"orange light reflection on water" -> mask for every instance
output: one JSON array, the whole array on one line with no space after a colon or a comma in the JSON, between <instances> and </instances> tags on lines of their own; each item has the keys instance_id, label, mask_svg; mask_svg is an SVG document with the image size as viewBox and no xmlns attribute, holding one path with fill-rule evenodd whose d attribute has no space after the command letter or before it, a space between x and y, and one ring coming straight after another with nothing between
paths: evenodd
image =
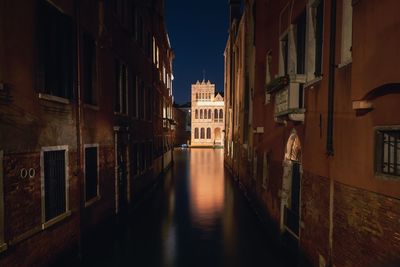
<instances>
[{"instance_id":1,"label":"orange light reflection on water","mask_svg":"<svg viewBox=\"0 0 400 267\"><path fill-rule=\"evenodd\" d=\"M221 217L224 204L224 183L223 150L216 151L212 149L191 149L190 154L190 202L192 222L198 227L207 230L215 224L215 220Z\"/></svg>"}]
</instances>

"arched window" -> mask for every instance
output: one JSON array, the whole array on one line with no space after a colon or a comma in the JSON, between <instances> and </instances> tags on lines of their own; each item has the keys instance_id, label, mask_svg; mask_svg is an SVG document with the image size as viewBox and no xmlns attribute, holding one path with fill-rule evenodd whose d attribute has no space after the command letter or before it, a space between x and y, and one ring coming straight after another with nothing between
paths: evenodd
<instances>
[{"instance_id":1,"label":"arched window","mask_svg":"<svg viewBox=\"0 0 400 267\"><path fill-rule=\"evenodd\" d=\"M218 119L218 111L216 108L214 111L214 120L217 121Z\"/></svg>"},{"instance_id":2,"label":"arched window","mask_svg":"<svg viewBox=\"0 0 400 267\"><path fill-rule=\"evenodd\" d=\"M221 121L223 118L223 111L221 108L219 111L219 117Z\"/></svg>"},{"instance_id":3,"label":"arched window","mask_svg":"<svg viewBox=\"0 0 400 267\"><path fill-rule=\"evenodd\" d=\"M195 98L197 101L198 97L198 93L197 92Z\"/></svg>"},{"instance_id":4,"label":"arched window","mask_svg":"<svg viewBox=\"0 0 400 267\"><path fill-rule=\"evenodd\" d=\"M195 113L195 119L198 119L198 110L196 108Z\"/></svg>"},{"instance_id":5,"label":"arched window","mask_svg":"<svg viewBox=\"0 0 400 267\"><path fill-rule=\"evenodd\" d=\"M207 119L207 110L205 108L204 113L204 119Z\"/></svg>"},{"instance_id":6,"label":"arched window","mask_svg":"<svg viewBox=\"0 0 400 267\"><path fill-rule=\"evenodd\" d=\"M211 109L209 109L208 112L208 118L211 119L212 119Z\"/></svg>"},{"instance_id":7,"label":"arched window","mask_svg":"<svg viewBox=\"0 0 400 267\"><path fill-rule=\"evenodd\" d=\"M200 113L200 119L203 119L203 110L201 108Z\"/></svg>"},{"instance_id":8,"label":"arched window","mask_svg":"<svg viewBox=\"0 0 400 267\"><path fill-rule=\"evenodd\" d=\"M201 128L200 137L202 139L206 138L205 137L205 129L203 128Z\"/></svg>"},{"instance_id":9,"label":"arched window","mask_svg":"<svg viewBox=\"0 0 400 267\"><path fill-rule=\"evenodd\" d=\"M197 128L195 128L194 138L197 139L199 139L199 129Z\"/></svg>"},{"instance_id":10,"label":"arched window","mask_svg":"<svg viewBox=\"0 0 400 267\"><path fill-rule=\"evenodd\" d=\"M209 93L208 98L211 99L211 93Z\"/></svg>"},{"instance_id":11,"label":"arched window","mask_svg":"<svg viewBox=\"0 0 400 267\"><path fill-rule=\"evenodd\" d=\"M211 139L211 128L207 128L207 139Z\"/></svg>"}]
</instances>

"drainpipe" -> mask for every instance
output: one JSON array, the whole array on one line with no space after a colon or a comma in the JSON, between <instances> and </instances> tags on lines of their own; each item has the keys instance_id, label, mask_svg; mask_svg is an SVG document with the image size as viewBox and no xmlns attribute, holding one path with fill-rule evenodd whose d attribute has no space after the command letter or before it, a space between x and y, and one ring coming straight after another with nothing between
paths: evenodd
<instances>
[{"instance_id":1,"label":"drainpipe","mask_svg":"<svg viewBox=\"0 0 400 267\"><path fill-rule=\"evenodd\" d=\"M83 149L82 126L82 109L81 88L81 84L80 77L81 79L80 58L80 16L79 1L77 0L75 1L76 35L76 95L76 119L77 141L77 167L76 176L78 180L79 202L79 207L78 216L79 220L78 249L78 256L81 260L83 256L83 239L82 234L84 225L83 221L84 205L84 195L83 170Z\"/></svg>"},{"instance_id":2,"label":"drainpipe","mask_svg":"<svg viewBox=\"0 0 400 267\"><path fill-rule=\"evenodd\" d=\"M331 0L330 28L331 26L330 36L329 65L329 73L328 96L328 111L327 134L327 144L326 142L327 155L331 157L334 153L333 142L333 130L334 102L334 93L335 69L336 47L336 0ZM332 253L333 249L333 222L334 200L334 181L330 171L329 172L330 191L329 196L330 196L329 203L329 231L328 262L327 266L333 266L333 257ZM330 167L329 161L328 166Z\"/></svg>"}]
</instances>

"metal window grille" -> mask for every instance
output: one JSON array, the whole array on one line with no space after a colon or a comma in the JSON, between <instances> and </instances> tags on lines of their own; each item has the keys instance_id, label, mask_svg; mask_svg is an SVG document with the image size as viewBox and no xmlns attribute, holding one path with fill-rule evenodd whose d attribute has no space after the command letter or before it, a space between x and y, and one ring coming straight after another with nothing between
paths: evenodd
<instances>
[{"instance_id":1,"label":"metal window grille","mask_svg":"<svg viewBox=\"0 0 400 267\"><path fill-rule=\"evenodd\" d=\"M389 175L400 176L400 130L388 130L386 131L378 131L377 136L377 171Z\"/></svg>"},{"instance_id":2,"label":"metal window grille","mask_svg":"<svg viewBox=\"0 0 400 267\"><path fill-rule=\"evenodd\" d=\"M60 215L66 211L66 188L65 183L66 179L65 174L65 150L60 150L58 151L48 151L44 152L44 170L45 192L45 217L46 221L50 220Z\"/></svg>"},{"instance_id":3,"label":"metal window grille","mask_svg":"<svg viewBox=\"0 0 400 267\"><path fill-rule=\"evenodd\" d=\"M96 197L97 197L98 193L97 191L98 185L98 167L97 169L98 163L98 148L96 147L87 147L89 148L85 148L85 185L86 201L88 201Z\"/></svg>"}]
</instances>

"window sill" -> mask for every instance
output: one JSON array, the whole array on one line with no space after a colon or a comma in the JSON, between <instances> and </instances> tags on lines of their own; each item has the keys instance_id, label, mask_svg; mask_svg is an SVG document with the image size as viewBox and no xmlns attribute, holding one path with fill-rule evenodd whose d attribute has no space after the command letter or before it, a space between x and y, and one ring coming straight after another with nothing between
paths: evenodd
<instances>
[{"instance_id":1,"label":"window sill","mask_svg":"<svg viewBox=\"0 0 400 267\"><path fill-rule=\"evenodd\" d=\"M387 181L396 182L400 182L400 176L391 175L389 174L379 173L375 173L374 177L378 179Z\"/></svg>"},{"instance_id":2,"label":"window sill","mask_svg":"<svg viewBox=\"0 0 400 267\"><path fill-rule=\"evenodd\" d=\"M46 222L42 224L42 230L46 229L64 220L70 216L71 215L71 211L66 211L66 212Z\"/></svg>"},{"instance_id":3,"label":"window sill","mask_svg":"<svg viewBox=\"0 0 400 267\"><path fill-rule=\"evenodd\" d=\"M64 104L70 104L70 100L65 98L60 97L46 94L40 93L38 95L39 99L41 99L49 101L56 102Z\"/></svg>"},{"instance_id":4,"label":"window sill","mask_svg":"<svg viewBox=\"0 0 400 267\"><path fill-rule=\"evenodd\" d=\"M6 243L2 244L0 246L0 253L1 253L7 250L7 248L8 248Z\"/></svg>"},{"instance_id":5,"label":"window sill","mask_svg":"<svg viewBox=\"0 0 400 267\"><path fill-rule=\"evenodd\" d=\"M308 81L304 84L304 88L310 87L311 86L321 81L322 80L322 76L318 76L320 77L317 77L309 81Z\"/></svg>"},{"instance_id":6,"label":"window sill","mask_svg":"<svg viewBox=\"0 0 400 267\"><path fill-rule=\"evenodd\" d=\"M351 64L352 64L352 59L347 59L349 60L346 60L338 64L337 67L339 69Z\"/></svg>"},{"instance_id":7,"label":"window sill","mask_svg":"<svg viewBox=\"0 0 400 267\"><path fill-rule=\"evenodd\" d=\"M86 202L85 203L85 208L86 208L92 205L97 202L101 199L101 196L97 196L93 198Z\"/></svg>"},{"instance_id":8,"label":"window sill","mask_svg":"<svg viewBox=\"0 0 400 267\"><path fill-rule=\"evenodd\" d=\"M99 111L99 107L96 105L88 104L84 104L84 108L91 109L92 110Z\"/></svg>"}]
</instances>

